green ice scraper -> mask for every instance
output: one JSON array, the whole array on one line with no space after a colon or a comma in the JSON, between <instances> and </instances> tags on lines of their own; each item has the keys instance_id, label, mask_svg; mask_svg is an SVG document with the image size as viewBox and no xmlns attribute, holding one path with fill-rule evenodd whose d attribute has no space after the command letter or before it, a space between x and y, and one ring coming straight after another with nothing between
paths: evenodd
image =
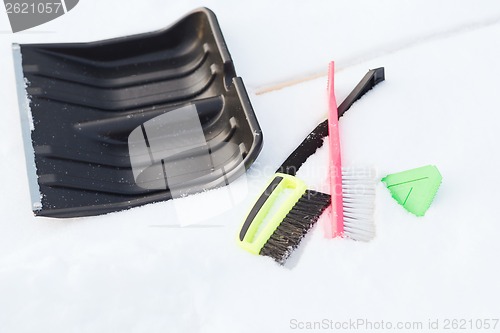
<instances>
[{"instance_id":1,"label":"green ice scraper","mask_svg":"<svg viewBox=\"0 0 500 333\"><path fill-rule=\"evenodd\" d=\"M392 197L408 211L418 216L423 216L431 204L437 192L442 180L442 176L436 166L432 165L422 167L388 175L382 179L391 193Z\"/></svg>"}]
</instances>

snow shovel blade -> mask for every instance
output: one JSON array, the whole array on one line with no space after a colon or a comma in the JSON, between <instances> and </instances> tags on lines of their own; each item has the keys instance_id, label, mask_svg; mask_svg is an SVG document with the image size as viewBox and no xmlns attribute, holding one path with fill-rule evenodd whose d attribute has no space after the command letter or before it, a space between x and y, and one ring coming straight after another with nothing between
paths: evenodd
<instances>
[{"instance_id":1,"label":"snow shovel blade","mask_svg":"<svg viewBox=\"0 0 500 333\"><path fill-rule=\"evenodd\" d=\"M205 7L190 13L168 28L154 32L97 42L60 44L22 44L13 46L21 119L33 210L36 215L62 218L99 215L202 191L226 185L244 173L256 158L262 148L262 134L242 80L238 77L214 13ZM168 123L166 115L181 111L179 120L188 114L197 133L198 142L176 142L183 147L166 146L160 141L175 138L175 122ZM145 149L137 149L143 142ZM138 141L144 133L142 143Z\"/></svg>"}]
</instances>

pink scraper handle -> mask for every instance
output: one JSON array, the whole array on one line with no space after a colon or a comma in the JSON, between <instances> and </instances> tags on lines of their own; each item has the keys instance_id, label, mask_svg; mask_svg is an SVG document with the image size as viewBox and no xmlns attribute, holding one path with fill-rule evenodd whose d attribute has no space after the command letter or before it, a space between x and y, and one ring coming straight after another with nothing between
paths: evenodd
<instances>
[{"instance_id":1,"label":"pink scraper handle","mask_svg":"<svg viewBox=\"0 0 500 333\"><path fill-rule=\"evenodd\" d=\"M329 166L329 174L331 198L331 219L326 229L326 237L329 238L339 237L343 236L344 230L343 198L342 191L342 178L341 153L338 118L338 112L334 89L334 63L333 61L329 63L328 80L328 85L327 89L328 93L328 105L329 109L328 116L330 161Z\"/></svg>"}]
</instances>

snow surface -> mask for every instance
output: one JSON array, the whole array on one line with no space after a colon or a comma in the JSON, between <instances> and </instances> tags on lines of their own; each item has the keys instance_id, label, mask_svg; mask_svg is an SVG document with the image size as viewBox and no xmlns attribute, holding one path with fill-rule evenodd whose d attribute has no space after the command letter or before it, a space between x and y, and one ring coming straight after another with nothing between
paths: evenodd
<instances>
[{"instance_id":1,"label":"snow surface","mask_svg":"<svg viewBox=\"0 0 500 333\"><path fill-rule=\"evenodd\" d=\"M500 9L499 1L313 1L254 1L248 3L213 1L174 1L146 0L137 2L82 0L72 11L56 20L22 33L12 35L5 12L0 11L0 61L2 110L0 157L2 184L0 235L0 332L294 332L291 320L304 321L367 319L373 321L423 321L425 330L429 319L450 320L500 318L500 273L498 261L500 228L496 186L500 185L499 129ZM201 5L215 10L239 75L243 77L264 134L264 149L247 176L248 195L228 210L200 225L179 228L174 202L164 202L104 216L66 220L34 218L31 213L12 56L12 43L89 41L149 31L167 26L186 13ZM274 170L315 125L326 117L326 63L336 59L337 100L341 101L369 68L386 66L386 81L355 104L340 121L344 165L375 166L380 176L428 164L438 165L444 181L426 217L416 218L399 207L381 183L377 187L376 239L368 243L324 239L320 227L313 230L294 257L291 267L281 268L268 258L250 255L236 245L237 231L252 201ZM301 169L317 182L328 157L323 150ZM311 77L317 77L276 91L271 87L292 80L300 81ZM215 206L224 193L214 191L203 194Z\"/></svg>"}]
</instances>

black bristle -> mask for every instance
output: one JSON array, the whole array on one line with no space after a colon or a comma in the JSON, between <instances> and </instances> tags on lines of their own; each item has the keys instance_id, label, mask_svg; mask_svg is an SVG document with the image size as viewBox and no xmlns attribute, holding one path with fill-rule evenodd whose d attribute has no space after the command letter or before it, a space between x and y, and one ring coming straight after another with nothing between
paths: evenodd
<instances>
[{"instance_id":1,"label":"black bristle","mask_svg":"<svg viewBox=\"0 0 500 333\"><path fill-rule=\"evenodd\" d=\"M260 251L260 255L271 257L280 264L283 265L293 251L297 248L304 237L317 221L323 212L331 202L330 195L319 192L306 190L302 197L297 202L280 224Z\"/></svg>"}]
</instances>

